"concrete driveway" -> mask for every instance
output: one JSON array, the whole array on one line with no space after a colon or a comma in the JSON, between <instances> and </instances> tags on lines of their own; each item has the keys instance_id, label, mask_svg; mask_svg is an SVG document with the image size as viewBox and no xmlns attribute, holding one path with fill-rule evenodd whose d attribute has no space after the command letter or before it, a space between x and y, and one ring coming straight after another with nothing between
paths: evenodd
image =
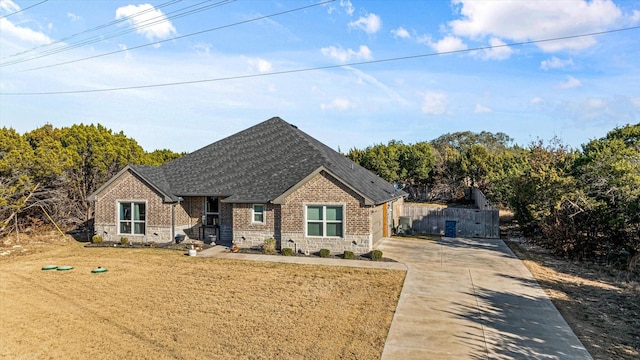
<instances>
[{"instance_id":1,"label":"concrete driveway","mask_svg":"<svg viewBox=\"0 0 640 360\"><path fill-rule=\"evenodd\" d=\"M387 256L408 265L408 272L382 356L385 359L592 359L589 354L532 276L522 263L501 240L445 238L438 242L395 239L384 239L378 247Z\"/></svg>"}]
</instances>

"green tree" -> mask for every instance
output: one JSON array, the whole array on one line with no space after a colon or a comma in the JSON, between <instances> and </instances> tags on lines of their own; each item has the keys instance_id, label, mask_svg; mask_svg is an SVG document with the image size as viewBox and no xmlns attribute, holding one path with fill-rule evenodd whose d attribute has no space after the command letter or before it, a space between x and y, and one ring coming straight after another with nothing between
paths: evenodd
<instances>
[{"instance_id":1,"label":"green tree","mask_svg":"<svg viewBox=\"0 0 640 360\"><path fill-rule=\"evenodd\" d=\"M79 124L63 130L64 133L61 138L62 147L66 149L71 156L72 165L66 174L70 185L69 195L77 207L73 211L74 215L83 221L91 219L91 204L86 202L87 197L124 167L129 164L139 164L144 162L144 150L138 145L136 141L125 136L123 132L115 133L101 125L89 125Z\"/></svg>"},{"instance_id":2,"label":"green tree","mask_svg":"<svg viewBox=\"0 0 640 360\"><path fill-rule=\"evenodd\" d=\"M36 192L39 186L32 175L32 170L34 167L35 159L33 151L26 140L12 128L3 127L0 131L0 234L2 234L13 221L17 222L19 213L29 206L34 193Z\"/></svg>"},{"instance_id":3,"label":"green tree","mask_svg":"<svg viewBox=\"0 0 640 360\"><path fill-rule=\"evenodd\" d=\"M156 166L160 166L166 163L179 158L185 155L187 153L176 153L168 149L159 149L144 154L142 165Z\"/></svg>"},{"instance_id":4,"label":"green tree","mask_svg":"<svg viewBox=\"0 0 640 360\"><path fill-rule=\"evenodd\" d=\"M422 188L425 194L427 193L429 181L436 162L436 151L428 142L419 142L411 145L405 145L399 148L399 156L398 160L400 165L399 182L404 186L404 190L410 194L412 199L420 199L420 193Z\"/></svg>"},{"instance_id":5,"label":"green tree","mask_svg":"<svg viewBox=\"0 0 640 360\"><path fill-rule=\"evenodd\" d=\"M381 144L370 146L363 150L352 149L346 156L379 176L389 182L397 182L406 175L401 170L399 157L405 146L402 142L392 140L387 145Z\"/></svg>"},{"instance_id":6,"label":"green tree","mask_svg":"<svg viewBox=\"0 0 640 360\"><path fill-rule=\"evenodd\" d=\"M535 231L540 229L542 222L550 217L554 211L558 209L564 195L575 188L574 180L571 174L571 167L576 154L555 138L549 145L545 145L543 141L539 141L530 145L526 155L526 163L521 175L514 179L513 194L510 198L509 202L516 218L526 234L533 235Z\"/></svg>"},{"instance_id":7,"label":"green tree","mask_svg":"<svg viewBox=\"0 0 640 360\"><path fill-rule=\"evenodd\" d=\"M575 174L583 199L580 207L576 207L575 212L585 218L585 222L581 225L583 229L588 228L592 229L589 240L595 242L611 255L622 252L632 255L640 252L640 124L636 124L614 129L603 138L593 140L583 146L582 154L575 161Z\"/></svg>"},{"instance_id":8,"label":"green tree","mask_svg":"<svg viewBox=\"0 0 640 360\"><path fill-rule=\"evenodd\" d=\"M40 205L61 225L75 225L89 220L92 214L92 205L86 201L87 196L128 164L160 165L184 155L165 149L145 153L136 141L125 136L122 132L115 133L101 125L76 125L66 128L56 128L48 124L22 135L18 134L15 130L3 128L0 134L0 233L8 231L11 219L17 223L28 218L33 219L44 218Z\"/></svg>"},{"instance_id":9,"label":"green tree","mask_svg":"<svg viewBox=\"0 0 640 360\"><path fill-rule=\"evenodd\" d=\"M434 192L446 198L455 199L461 198L469 186L477 186L486 194L489 199L500 198L500 196L494 196L491 191L492 180L498 177L493 171L501 172L505 170L498 168L506 165L501 163L503 154L508 151L513 140L504 133L493 133L484 131L479 133L465 131L445 134L431 141L431 143L437 151L438 155L432 179L432 187Z\"/></svg>"}]
</instances>

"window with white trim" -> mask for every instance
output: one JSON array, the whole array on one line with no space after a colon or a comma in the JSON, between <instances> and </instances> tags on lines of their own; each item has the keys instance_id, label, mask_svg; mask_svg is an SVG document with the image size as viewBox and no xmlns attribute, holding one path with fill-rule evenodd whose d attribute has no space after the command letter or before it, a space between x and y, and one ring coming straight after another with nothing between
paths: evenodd
<instances>
[{"instance_id":1,"label":"window with white trim","mask_svg":"<svg viewBox=\"0 0 640 360\"><path fill-rule=\"evenodd\" d=\"M119 202L119 234L144 235L146 230L146 203L140 202L127 201L125 202Z\"/></svg>"},{"instance_id":2,"label":"window with white trim","mask_svg":"<svg viewBox=\"0 0 640 360\"><path fill-rule=\"evenodd\" d=\"M331 237L343 237L343 205L306 205L306 236Z\"/></svg>"},{"instance_id":3,"label":"window with white trim","mask_svg":"<svg viewBox=\"0 0 640 360\"><path fill-rule=\"evenodd\" d=\"M265 221L265 206L262 204L254 204L252 210L252 222L255 223L264 223Z\"/></svg>"}]
</instances>

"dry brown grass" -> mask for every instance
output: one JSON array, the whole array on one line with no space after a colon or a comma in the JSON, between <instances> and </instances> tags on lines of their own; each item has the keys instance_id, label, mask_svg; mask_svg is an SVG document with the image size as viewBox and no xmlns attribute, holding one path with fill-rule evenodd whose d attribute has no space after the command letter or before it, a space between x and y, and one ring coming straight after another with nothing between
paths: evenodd
<instances>
[{"instance_id":1,"label":"dry brown grass","mask_svg":"<svg viewBox=\"0 0 640 360\"><path fill-rule=\"evenodd\" d=\"M158 249L131 249L85 248L80 243L69 242L41 245L38 249L0 258L0 358L40 359L45 358L91 359L122 358L177 359L218 358L239 359L324 359L328 358L375 359L380 357L401 289L405 273L400 271L238 261L189 257L178 251ZM42 271L41 267L48 264L75 266L72 271ZM94 275L90 271L98 266L106 267L108 272Z\"/></svg>"},{"instance_id":2,"label":"dry brown grass","mask_svg":"<svg viewBox=\"0 0 640 360\"><path fill-rule=\"evenodd\" d=\"M555 256L543 249L529 244L507 241L507 243L534 276L590 353L594 359L640 359L640 282L627 273L586 263L575 263Z\"/></svg>"}]
</instances>

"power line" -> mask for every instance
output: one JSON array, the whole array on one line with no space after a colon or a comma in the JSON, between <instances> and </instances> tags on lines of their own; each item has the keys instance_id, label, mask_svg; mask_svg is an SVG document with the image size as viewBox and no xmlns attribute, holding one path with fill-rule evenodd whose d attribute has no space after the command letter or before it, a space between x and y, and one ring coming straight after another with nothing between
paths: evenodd
<instances>
[{"instance_id":1,"label":"power line","mask_svg":"<svg viewBox=\"0 0 640 360\"><path fill-rule=\"evenodd\" d=\"M160 9L165 7L183 1L181 0L172 0L161 4L153 8L143 10L122 18L111 21L107 23L102 24L89 29L84 30L67 36L63 38L47 44L43 44L30 49L26 50L7 56L2 58L8 58L26 54L42 48L44 48L52 46L73 38L80 35L89 33L114 25L124 22L143 14L154 10L155 9ZM28 59L22 61L28 61Z\"/></svg>"},{"instance_id":2,"label":"power line","mask_svg":"<svg viewBox=\"0 0 640 360\"><path fill-rule=\"evenodd\" d=\"M134 50L146 47L158 45L189 37L223 29L269 18L293 12L304 10L313 7L327 4L336 0L328 0L323 2L313 4L272 14L262 16L238 22L204 30L154 42L123 49L116 50L109 52L88 57L38 67L26 69L19 72L25 72L55 67L88 60ZM1 68L6 64L0 64Z\"/></svg>"},{"instance_id":3,"label":"power line","mask_svg":"<svg viewBox=\"0 0 640 360\"><path fill-rule=\"evenodd\" d=\"M185 12L182 11L214 0L207 0L194 5L193 5L174 11L167 13L167 15L170 14L179 13L169 17L167 17L163 14L150 19L148 19L134 27L122 31L107 33L108 36L103 35L95 36L91 38L74 43L69 45L46 51L37 56L35 56L25 59L20 59L13 61L0 64L0 67L8 66L30 61L66 51L117 37L148 27L167 21L201 12L216 7L228 4L237 0L223 0L213 4L205 6ZM142 11L124 19L123 21L125 21L143 14L144 13L155 10L154 8Z\"/></svg>"},{"instance_id":4,"label":"power line","mask_svg":"<svg viewBox=\"0 0 640 360\"><path fill-rule=\"evenodd\" d=\"M37 6L44 3L48 1L49 0L44 0L40 2L25 8L3 16L1 17L0 18L1 19L7 18L8 17L22 12Z\"/></svg>"},{"instance_id":5,"label":"power line","mask_svg":"<svg viewBox=\"0 0 640 360\"><path fill-rule=\"evenodd\" d=\"M0 95L22 96L33 95L54 95L77 94L106 92L141 89L185 85L212 82L216 82L254 78L297 73L307 72L347 67L351 67L389 62L401 61L429 57L452 54L514 46L520 46L548 42L565 40L583 37L593 36L640 29L640 26L634 26L625 28L567 36L546 39L534 40L505 44L479 47L436 53L429 53L390 58L350 63L346 64L331 65L296 69L265 73L234 76L217 78L186 81L157 84L110 88L83 90L45 92L19 93L4 93L0 92Z\"/></svg>"}]
</instances>

